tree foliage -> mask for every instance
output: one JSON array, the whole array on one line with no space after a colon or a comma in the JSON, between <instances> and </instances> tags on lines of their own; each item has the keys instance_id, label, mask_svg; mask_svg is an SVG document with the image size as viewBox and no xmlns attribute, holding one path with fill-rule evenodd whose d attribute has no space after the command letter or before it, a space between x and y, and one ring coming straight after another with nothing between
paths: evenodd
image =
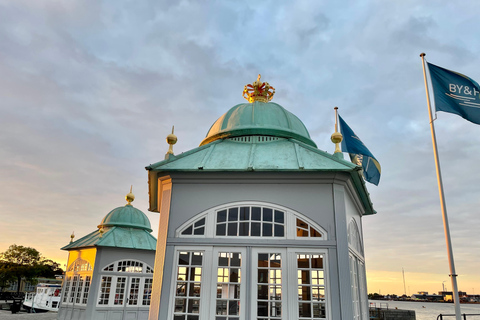
<instances>
[{"instance_id":1,"label":"tree foliage","mask_svg":"<svg viewBox=\"0 0 480 320\"><path fill-rule=\"evenodd\" d=\"M48 259L45 259L35 248L21 246L13 244L4 252L0 253L0 286L3 290L10 282L17 281L19 285L22 279L36 285L38 277L44 277L51 278L58 274L62 274L63 270L60 268L60 264ZM20 289L20 285L17 286L17 293Z\"/></svg>"}]
</instances>

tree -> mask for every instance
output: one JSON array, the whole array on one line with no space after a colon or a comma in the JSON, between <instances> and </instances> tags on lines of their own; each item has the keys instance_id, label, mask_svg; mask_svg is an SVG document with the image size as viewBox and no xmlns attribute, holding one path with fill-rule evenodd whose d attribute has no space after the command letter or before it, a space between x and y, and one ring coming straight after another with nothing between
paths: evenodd
<instances>
[{"instance_id":1,"label":"tree","mask_svg":"<svg viewBox=\"0 0 480 320\"><path fill-rule=\"evenodd\" d=\"M18 284L17 289L18 293L20 290L20 284L22 279L35 285L39 276L53 277L57 274L62 274L63 270L59 267L60 265L54 261L43 258L40 253L35 248L20 246L13 244L4 252L0 254L0 286L5 287L7 283L16 280Z\"/></svg>"},{"instance_id":2,"label":"tree","mask_svg":"<svg viewBox=\"0 0 480 320\"><path fill-rule=\"evenodd\" d=\"M49 259L43 259L41 262L42 267L43 267L41 271L40 276L47 278L53 278L58 275L62 275L64 271L62 270L64 269L60 268L60 264Z\"/></svg>"},{"instance_id":3,"label":"tree","mask_svg":"<svg viewBox=\"0 0 480 320\"><path fill-rule=\"evenodd\" d=\"M0 292L2 292L5 288L9 286L9 283L16 280L14 275L8 271L10 267L10 264L6 262L2 261L0 261Z\"/></svg>"}]
</instances>

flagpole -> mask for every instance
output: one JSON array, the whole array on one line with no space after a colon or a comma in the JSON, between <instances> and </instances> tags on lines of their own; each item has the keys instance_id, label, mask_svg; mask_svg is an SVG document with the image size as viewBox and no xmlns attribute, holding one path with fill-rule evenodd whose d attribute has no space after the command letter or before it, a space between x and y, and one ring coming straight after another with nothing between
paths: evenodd
<instances>
[{"instance_id":1,"label":"flagpole","mask_svg":"<svg viewBox=\"0 0 480 320\"><path fill-rule=\"evenodd\" d=\"M450 277L451 279L454 297L456 320L461 320L461 314L459 297L457 283L457 276L455 269L451 240L448 220L445 199L443 189L443 185L439 160L438 155L436 137L434 125L431 108L430 98L428 89L425 65L425 58L424 60L425 53L421 53L422 62L428 108L432 140L435 162L438 186L443 220L446 243L450 270Z\"/></svg>"}]
</instances>

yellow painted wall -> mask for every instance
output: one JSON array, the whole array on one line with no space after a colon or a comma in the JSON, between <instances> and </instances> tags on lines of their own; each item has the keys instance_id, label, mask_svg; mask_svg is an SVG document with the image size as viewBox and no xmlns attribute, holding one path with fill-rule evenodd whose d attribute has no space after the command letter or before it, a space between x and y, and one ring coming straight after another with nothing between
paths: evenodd
<instances>
[{"instance_id":1,"label":"yellow painted wall","mask_svg":"<svg viewBox=\"0 0 480 320\"><path fill-rule=\"evenodd\" d=\"M94 269L97 248L86 248L84 249L74 250L70 250L68 259L67 270L65 271L68 271L70 266L74 261L78 259L82 259L90 263L90 264Z\"/></svg>"}]
</instances>

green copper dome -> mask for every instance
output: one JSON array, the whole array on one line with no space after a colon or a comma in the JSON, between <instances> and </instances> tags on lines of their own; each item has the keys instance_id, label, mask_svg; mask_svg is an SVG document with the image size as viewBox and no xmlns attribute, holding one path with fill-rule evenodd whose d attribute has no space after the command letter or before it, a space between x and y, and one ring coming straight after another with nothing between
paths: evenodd
<instances>
[{"instance_id":1,"label":"green copper dome","mask_svg":"<svg viewBox=\"0 0 480 320\"><path fill-rule=\"evenodd\" d=\"M271 102L267 103L256 101L252 103L245 103L236 105L218 119L212 126L207 134L205 139L201 142L200 146L207 144L215 140L232 137L259 135L272 136L295 139L314 147L318 146L311 140L310 136L305 126L301 120L278 104Z\"/></svg>"},{"instance_id":2,"label":"green copper dome","mask_svg":"<svg viewBox=\"0 0 480 320\"><path fill-rule=\"evenodd\" d=\"M100 225L98 225L98 228L105 227L115 227L134 228L147 230L148 232L152 232L151 226L150 222L148 218L142 211L135 208L130 204L124 205L126 206L116 208L109 212L103 219Z\"/></svg>"}]
</instances>

